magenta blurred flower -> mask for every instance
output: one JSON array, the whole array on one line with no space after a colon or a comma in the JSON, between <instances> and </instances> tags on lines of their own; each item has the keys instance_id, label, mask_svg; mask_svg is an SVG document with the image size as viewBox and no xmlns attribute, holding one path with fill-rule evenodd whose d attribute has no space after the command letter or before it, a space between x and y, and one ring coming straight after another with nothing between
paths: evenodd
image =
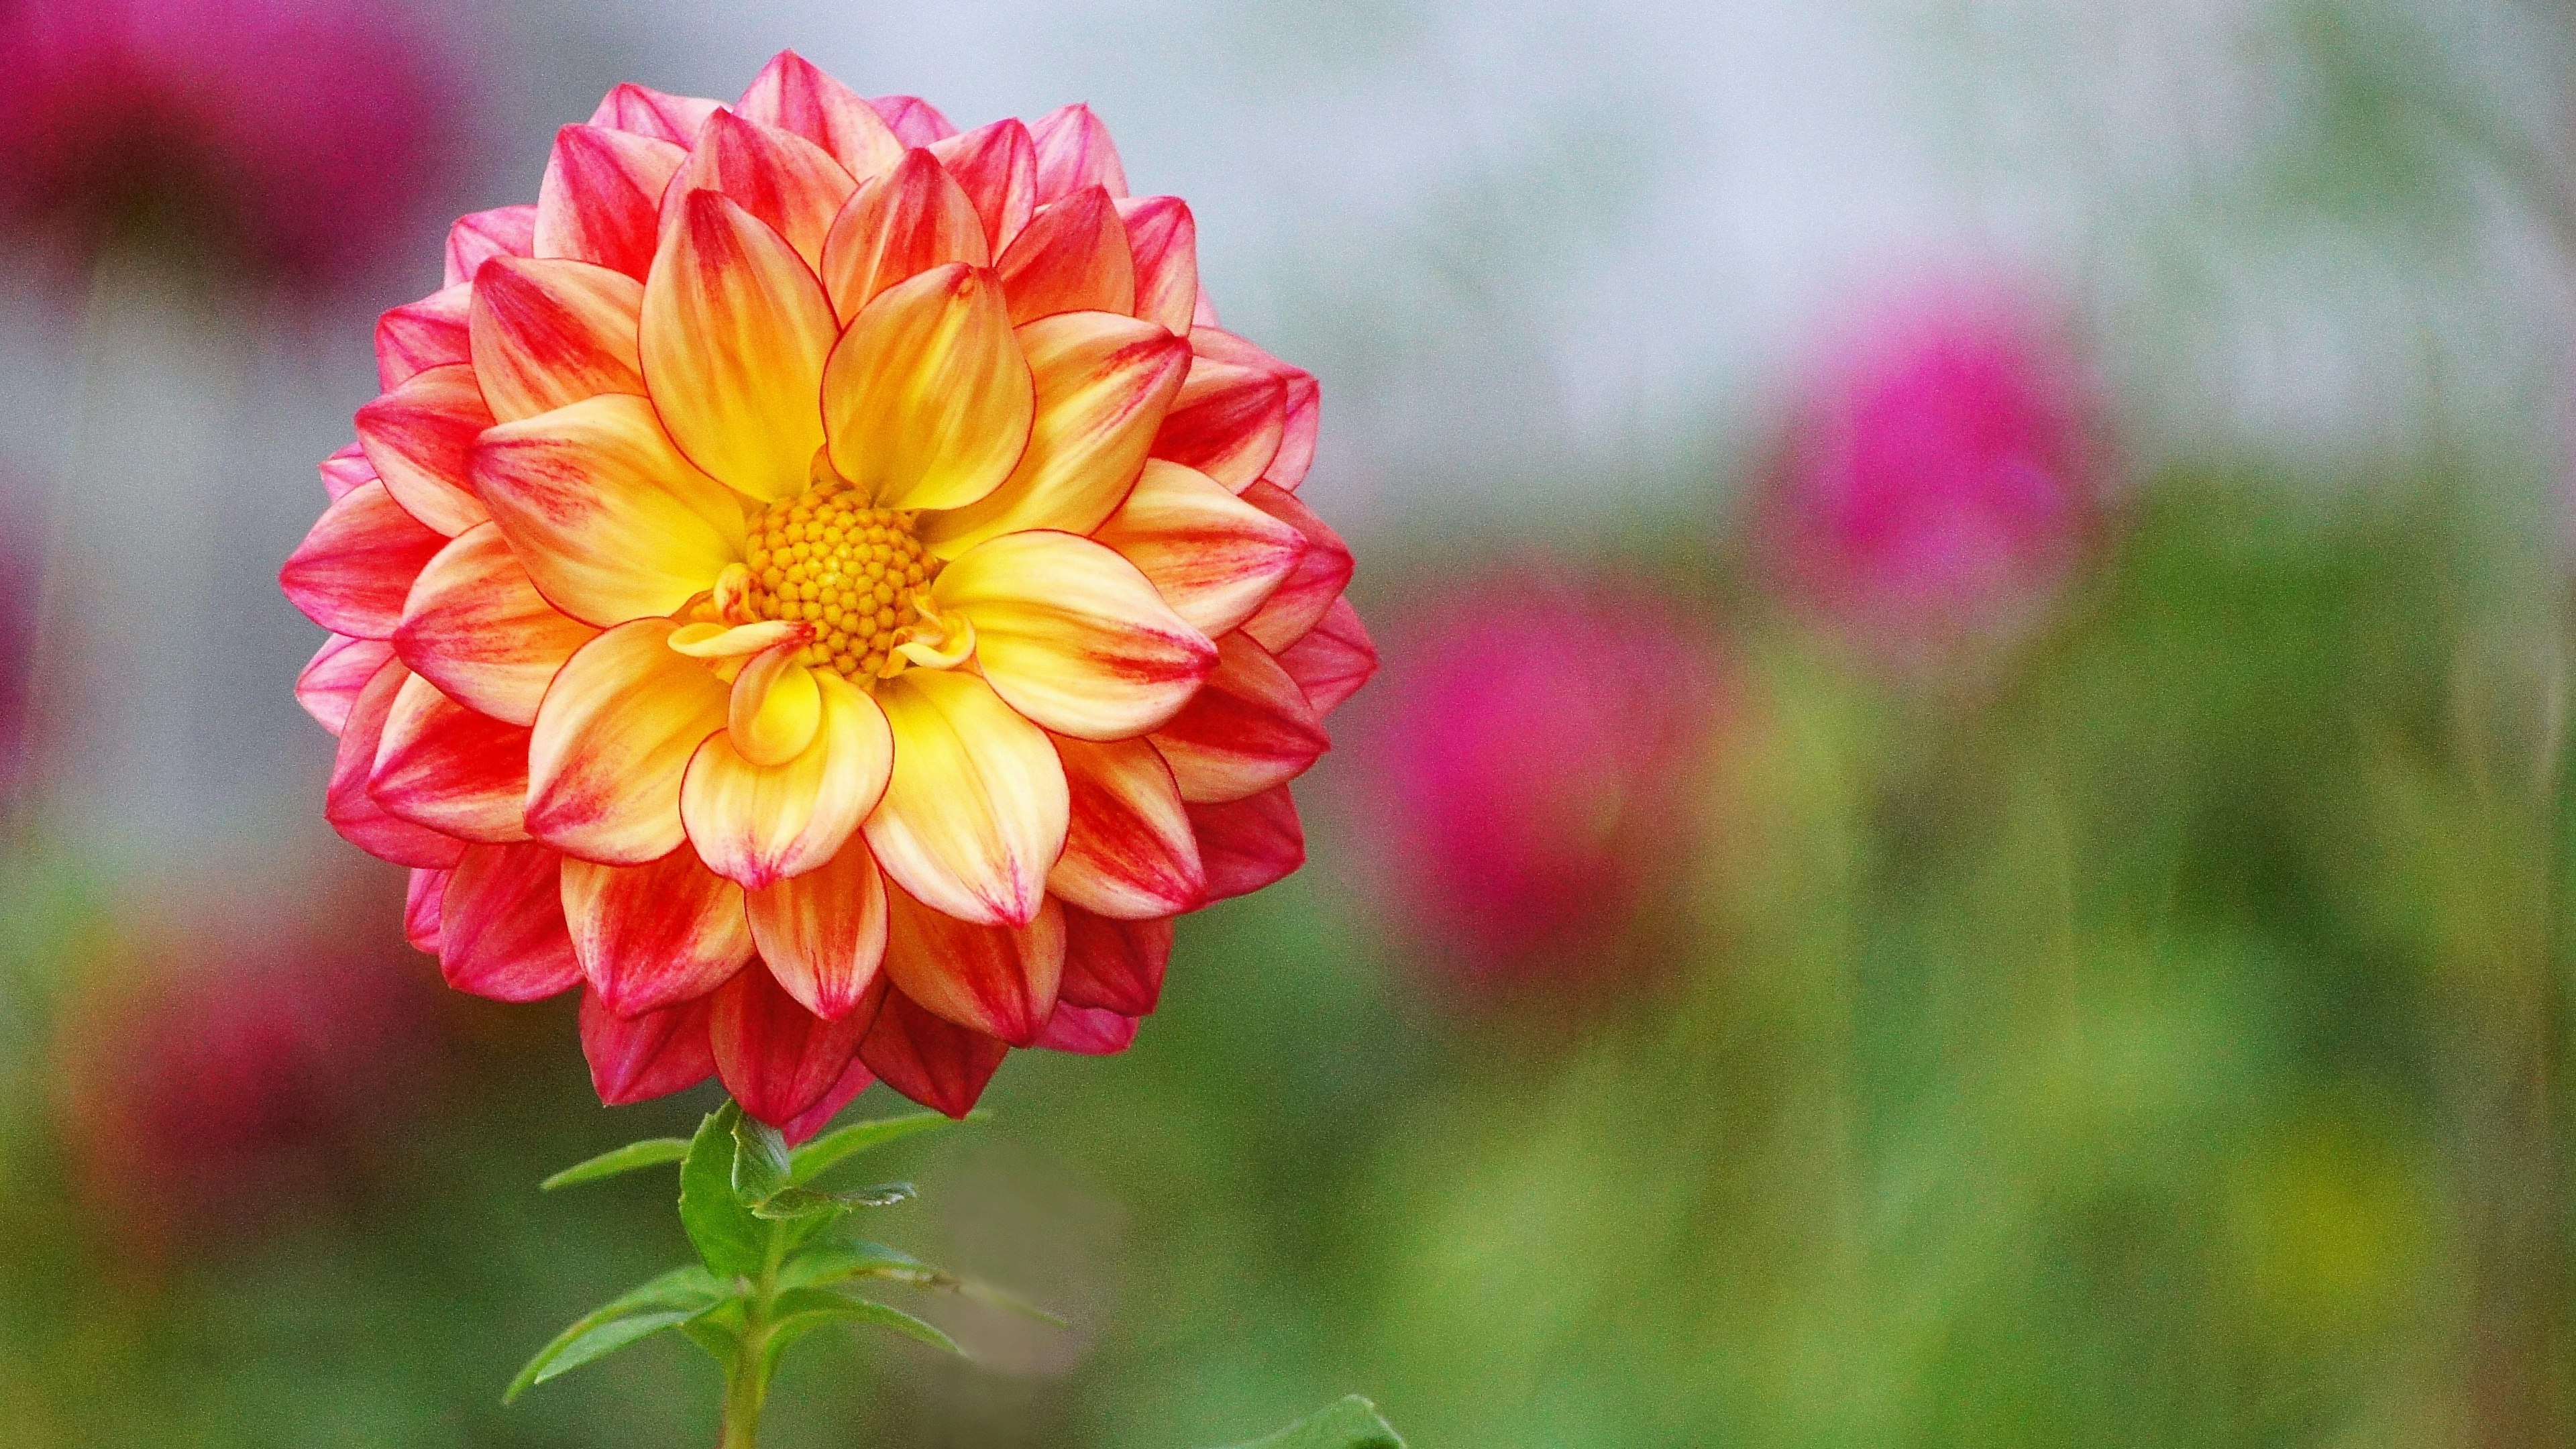
<instances>
[{"instance_id":1,"label":"magenta blurred flower","mask_svg":"<svg viewBox=\"0 0 2576 1449\"><path fill-rule=\"evenodd\" d=\"M1405 919L1442 945L1441 965L1469 985L1499 985L1562 978L1608 963L1609 948L1687 859L1724 700L1722 660L1712 640L1645 587L1497 574L1452 595L1403 631L1368 750L1383 826L1384 866Z\"/></svg>"},{"instance_id":2,"label":"magenta blurred flower","mask_svg":"<svg viewBox=\"0 0 2576 1449\"><path fill-rule=\"evenodd\" d=\"M0 217L88 251L110 240L137 241L303 283L345 274L373 257L380 243L403 232L452 171L457 154L447 117L457 114L459 65L425 28L370 0L0 0L0 54L8 61L0 106Z\"/></svg>"},{"instance_id":3,"label":"magenta blurred flower","mask_svg":"<svg viewBox=\"0 0 2576 1449\"><path fill-rule=\"evenodd\" d=\"M2090 391L2082 369L2035 308L1993 288L1937 289L1878 313L1821 368L1794 425L1789 456L1762 521L1775 565L1800 598L1870 650L1899 663L1938 653L1965 637L2008 637L2051 595L2084 551L2098 503Z\"/></svg>"}]
</instances>

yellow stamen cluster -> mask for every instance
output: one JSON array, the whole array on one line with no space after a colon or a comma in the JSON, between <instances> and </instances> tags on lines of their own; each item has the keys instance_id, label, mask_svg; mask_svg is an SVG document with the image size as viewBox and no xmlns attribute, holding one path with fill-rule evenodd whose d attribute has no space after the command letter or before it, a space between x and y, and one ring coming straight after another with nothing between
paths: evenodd
<instances>
[{"instance_id":1,"label":"yellow stamen cluster","mask_svg":"<svg viewBox=\"0 0 2576 1449\"><path fill-rule=\"evenodd\" d=\"M829 667L864 686L875 680L898 640L898 632L919 619L912 598L936 574L940 563L916 540L908 514L868 506L855 490L833 478L802 494L768 506L751 524L746 560L750 574L747 601L756 619L806 620L816 632L799 659L811 667Z\"/></svg>"}]
</instances>

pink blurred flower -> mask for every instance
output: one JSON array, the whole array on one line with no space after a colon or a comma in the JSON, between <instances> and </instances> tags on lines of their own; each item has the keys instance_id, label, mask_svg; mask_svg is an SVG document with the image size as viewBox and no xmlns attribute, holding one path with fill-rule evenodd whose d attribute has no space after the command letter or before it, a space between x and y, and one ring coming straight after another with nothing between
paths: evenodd
<instances>
[{"instance_id":1,"label":"pink blurred flower","mask_svg":"<svg viewBox=\"0 0 2576 1449\"><path fill-rule=\"evenodd\" d=\"M269 275L305 281L342 275L372 259L380 242L401 233L455 163L448 117L457 112L458 64L425 31L371 0L0 0L0 50L9 71L0 101L0 214L89 250L110 239L148 242L193 260L210 255Z\"/></svg>"},{"instance_id":2,"label":"pink blurred flower","mask_svg":"<svg viewBox=\"0 0 2576 1449\"><path fill-rule=\"evenodd\" d=\"M1686 859L1723 699L1721 661L1713 640L1644 587L1497 574L1457 592L1405 628L1369 745L1385 847L1382 863L1406 919L1447 948L1442 965L1469 984L1499 985L1558 978L1605 964L1609 948Z\"/></svg>"},{"instance_id":3,"label":"pink blurred flower","mask_svg":"<svg viewBox=\"0 0 2576 1449\"><path fill-rule=\"evenodd\" d=\"M1801 599L1869 649L1898 663L1935 654L1968 636L2003 637L2015 632L2056 589L2084 551L2097 504L2091 398L2080 363L2051 333L2038 309L1991 288L1936 289L1880 312L1839 347L1816 376L1794 424L1789 457L1761 520L1774 564Z\"/></svg>"}]
</instances>

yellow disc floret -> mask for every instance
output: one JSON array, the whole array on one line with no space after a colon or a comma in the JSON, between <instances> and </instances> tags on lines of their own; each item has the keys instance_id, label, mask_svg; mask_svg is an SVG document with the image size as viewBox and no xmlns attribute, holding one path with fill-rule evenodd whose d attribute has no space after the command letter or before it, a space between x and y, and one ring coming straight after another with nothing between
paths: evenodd
<instances>
[{"instance_id":1,"label":"yellow disc floret","mask_svg":"<svg viewBox=\"0 0 2576 1449\"><path fill-rule=\"evenodd\" d=\"M875 680L904 629L919 620L913 597L936 574L940 563L915 539L909 514L868 506L857 491L836 478L825 478L809 491L770 505L751 524L747 546L749 612L757 619L803 620L815 631L799 659L811 667L828 667L865 687Z\"/></svg>"}]
</instances>

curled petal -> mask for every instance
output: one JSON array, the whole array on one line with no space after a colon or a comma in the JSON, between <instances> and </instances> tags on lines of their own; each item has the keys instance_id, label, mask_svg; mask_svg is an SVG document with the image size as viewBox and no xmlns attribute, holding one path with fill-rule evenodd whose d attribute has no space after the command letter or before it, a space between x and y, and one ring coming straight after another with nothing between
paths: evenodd
<instances>
[{"instance_id":1,"label":"curled petal","mask_svg":"<svg viewBox=\"0 0 2576 1449\"><path fill-rule=\"evenodd\" d=\"M907 153L892 170L859 186L834 220L822 253L821 274L840 319L846 324L883 290L950 262L984 268L992 260L982 224L967 193L930 152L917 150Z\"/></svg>"},{"instance_id":2,"label":"curled petal","mask_svg":"<svg viewBox=\"0 0 2576 1449\"><path fill-rule=\"evenodd\" d=\"M562 864L562 902L574 949L589 985L620 1015L635 1016L699 998L717 989L752 960L754 952L740 887L711 872L684 846L654 862L637 866L609 866L568 858Z\"/></svg>"},{"instance_id":3,"label":"curled petal","mask_svg":"<svg viewBox=\"0 0 2576 1449\"><path fill-rule=\"evenodd\" d=\"M1130 921L1115 920L1067 906L1067 959L1059 994L1061 1002L1107 1010L1135 1018L1152 1013L1158 1002L1175 934L1171 918Z\"/></svg>"},{"instance_id":4,"label":"curled petal","mask_svg":"<svg viewBox=\"0 0 2576 1449\"><path fill-rule=\"evenodd\" d=\"M697 189L682 197L646 284L641 319L641 356L652 400L681 450L709 474L760 500L777 500L804 490L824 433L816 402L825 365L840 328L816 275L778 232L722 193Z\"/></svg>"},{"instance_id":5,"label":"curled petal","mask_svg":"<svg viewBox=\"0 0 2576 1449\"><path fill-rule=\"evenodd\" d=\"M1175 613L1140 570L1106 546L1065 533L1032 530L991 539L940 571L930 593L939 609L961 615L974 630L976 658L991 686L1015 710L1050 730L1084 739L1124 739L1143 734L1172 719L1216 665L1216 647Z\"/></svg>"},{"instance_id":6,"label":"curled petal","mask_svg":"<svg viewBox=\"0 0 2576 1449\"><path fill-rule=\"evenodd\" d=\"M1197 846L1174 776L1154 746L1143 739L1100 744L1062 738L1055 741L1067 778L1071 803L1066 849L1048 876L1048 892L1089 914L1132 920L1168 917L1196 906L1205 881Z\"/></svg>"},{"instance_id":7,"label":"curled petal","mask_svg":"<svg viewBox=\"0 0 2576 1449\"><path fill-rule=\"evenodd\" d=\"M541 844L470 846L457 866L443 900L440 919L440 967L451 987L495 1000L521 1002L547 998L581 983L582 975L568 931L560 890L562 856Z\"/></svg>"},{"instance_id":8,"label":"curled petal","mask_svg":"<svg viewBox=\"0 0 2576 1449\"><path fill-rule=\"evenodd\" d=\"M319 469L327 498L336 500L366 483L379 481L372 465L367 462L362 447L354 441L322 460Z\"/></svg>"},{"instance_id":9,"label":"curled petal","mask_svg":"<svg viewBox=\"0 0 2576 1449\"><path fill-rule=\"evenodd\" d=\"M452 224L446 241L444 284L449 287L472 281L485 262L497 257L528 257L534 254L536 205L521 204L467 214Z\"/></svg>"},{"instance_id":10,"label":"curled petal","mask_svg":"<svg viewBox=\"0 0 2576 1449\"><path fill-rule=\"evenodd\" d=\"M1047 1049L1087 1055L1110 1055L1125 1051L1133 1042L1139 1027L1138 1019L1111 1011L1063 1003L1059 1004L1036 1045Z\"/></svg>"},{"instance_id":11,"label":"curled petal","mask_svg":"<svg viewBox=\"0 0 2576 1449\"><path fill-rule=\"evenodd\" d=\"M1055 1005L1066 950L1063 908L1051 899L1027 925L1010 927L969 924L928 907L898 889L887 894L888 936L883 971L894 986L910 999L949 1022L1022 1046L1034 1045Z\"/></svg>"},{"instance_id":12,"label":"curled petal","mask_svg":"<svg viewBox=\"0 0 2576 1449\"><path fill-rule=\"evenodd\" d=\"M924 517L921 537L940 557L953 559L987 539L1027 529L1054 529L1086 535L1109 517L1137 481L1154 434L1187 373L1188 346L1153 324L1102 313L1068 313L1019 327L1016 334L1035 384L1035 410L1026 448L1008 479L977 503Z\"/></svg>"},{"instance_id":13,"label":"curled petal","mask_svg":"<svg viewBox=\"0 0 2576 1449\"><path fill-rule=\"evenodd\" d=\"M1164 196L1117 201L1118 214L1125 225L1134 265L1135 287L1134 314L1184 336L1190 331L1199 296L1195 219L1186 204L1177 197Z\"/></svg>"},{"instance_id":14,"label":"curled petal","mask_svg":"<svg viewBox=\"0 0 2576 1449\"><path fill-rule=\"evenodd\" d=\"M590 124L688 147L720 105L715 100L669 94L635 83L622 83L611 89L595 109Z\"/></svg>"},{"instance_id":15,"label":"curled petal","mask_svg":"<svg viewBox=\"0 0 2576 1449\"><path fill-rule=\"evenodd\" d=\"M404 683L388 716L368 786L369 793L388 813L472 843L505 843L527 839L522 814L527 791L528 729L494 720L450 701L429 681L415 674Z\"/></svg>"},{"instance_id":16,"label":"curled petal","mask_svg":"<svg viewBox=\"0 0 2576 1449\"><path fill-rule=\"evenodd\" d=\"M925 1009L898 990L888 990L861 1045L861 1059L885 1083L912 1100L957 1119L968 1115L1009 1049L999 1038L954 1025Z\"/></svg>"},{"instance_id":17,"label":"curled petal","mask_svg":"<svg viewBox=\"0 0 2576 1449\"><path fill-rule=\"evenodd\" d=\"M863 308L833 351L821 385L833 467L883 508L953 508L983 498L1010 477L1029 439L1035 400L1031 372L1010 327L1001 291L990 271L948 264L891 287Z\"/></svg>"},{"instance_id":18,"label":"curled petal","mask_svg":"<svg viewBox=\"0 0 2576 1449\"><path fill-rule=\"evenodd\" d=\"M669 642L674 651L701 660L748 659L772 650L783 644L802 644L810 641L812 629L801 621L769 620L731 626L710 622L696 622L680 626Z\"/></svg>"},{"instance_id":19,"label":"curled petal","mask_svg":"<svg viewBox=\"0 0 2576 1449\"><path fill-rule=\"evenodd\" d=\"M1327 714L1349 698L1373 675L1379 663L1374 644L1347 598L1337 599L1321 620L1296 642L1276 656L1281 666L1295 679L1318 715Z\"/></svg>"},{"instance_id":20,"label":"curled petal","mask_svg":"<svg viewBox=\"0 0 2576 1449\"><path fill-rule=\"evenodd\" d=\"M375 333L380 389L390 391L427 369L468 360L467 322L471 287L453 283L419 301L389 310L380 316Z\"/></svg>"},{"instance_id":21,"label":"curled petal","mask_svg":"<svg viewBox=\"0 0 2576 1449\"><path fill-rule=\"evenodd\" d=\"M643 288L629 275L574 260L502 257L489 262L475 280L469 320L473 366L484 397L496 421L514 422L602 393L642 394L644 390L636 337Z\"/></svg>"},{"instance_id":22,"label":"curled petal","mask_svg":"<svg viewBox=\"0 0 2576 1449\"><path fill-rule=\"evenodd\" d=\"M1290 646L1316 626L1347 587L1355 570L1351 553L1342 538L1294 496L1264 481L1244 490L1244 501L1296 528L1306 536L1307 547L1297 566L1241 628L1274 654Z\"/></svg>"},{"instance_id":23,"label":"curled petal","mask_svg":"<svg viewBox=\"0 0 2576 1449\"><path fill-rule=\"evenodd\" d=\"M415 868L409 872L404 917L406 940L417 949L436 956L440 949L442 903L446 888L453 874L452 870L425 870Z\"/></svg>"},{"instance_id":24,"label":"curled petal","mask_svg":"<svg viewBox=\"0 0 2576 1449\"><path fill-rule=\"evenodd\" d=\"M783 51L769 62L741 97L737 108L742 116L792 133L825 149L852 177L865 180L893 167L906 145L876 107L794 52Z\"/></svg>"},{"instance_id":25,"label":"curled petal","mask_svg":"<svg viewBox=\"0 0 2576 1449\"><path fill-rule=\"evenodd\" d=\"M392 657L392 647L383 641L334 634L322 645L300 674L294 691L299 702L314 719L335 736L342 733L358 694Z\"/></svg>"},{"instance_id":26,"label":"curled petal","mask_svg":"<svg viewBox=\"0 0 2576 1449\"><path fill-rule=\"evenodd\" d=\"M643 281L655 256L662 196L688 155L681 144L624 130L593 126L566 126L559 131L540 188L533 238L535 256L567 258L599 264Z\"/></svg>"},{"instance_id":27,"label":"curled petal","mask_svg":"<svg viewBox=\"0 0 2576 1449\"><path fill-rule=\"evenodd\" d=\"M1190 466L1212 477L1231 492L1241 494L1271 465L1285 436L1288 392L1287 381L1267 371L1194 355L1189 375L1155 439L1152 455Z\"/></svg>"},{"instance_id":28,"label":"curled petal","mask_svg":"<svg viewBox=\"0 0 2576 1449\"><path fill-rule=\"evenodd\" d=\"M280 586L298 609L321 626L342 634L379 639L390 638L401 615L403 601L423 567L448 543L444 536L422 524L395 501L381 482L369 482L332 502L279 572Z\"/></svg>"},{"instance_id":29,"label":"curled petal","mask_svg":"<svg viewBox=\"0 0 2576 1449\"><path fill-rule=\"evenodd\" d=\"M572 654L599 631L556 610L537 591L496 523L486 522L457 536L429 561L411 587L393 638L406 664L460 704L515 725L533 725L546 688Z\"/></svg>"},{"instance_id":30,"label":"curled petal","mask_svg":"<svg viewBox=\"0 0 2576 1449\"><path fill-rule=\"evenodd\" d=\"M866 1000L876 982L887 939L886 893L881 874L864 842L853 840L821 868L777 882L748 894L749 919L758 950L782 988L809 1011L828 1020L846 1016Z\"/></svg>"},{"instance_id":31,"label":"curled petal","mask_svg":"<svg viewBox=\"0 0 2576 1449\"><path fill-rule=\"evenodd\" d=\"M410 675L399 660L388 658L353 698L341 730L325 804L325 819L348 841L380 859L417 868L442 869L456 865L466 843L391 814L370 795L367 786L394 702Z\"/></svg>"},{"instance_id":32,"label":"curled petal","mask_svg":"<svg viewBox=\"0 0 2576 1449\"><path fill-rule=\"evenodd\" d=\"M891 771L893 740L884 715L873 699L833 672L803 670L819 689L819 724L805 750L775 765L758 765L745 758L730 730L709 736L691 761L682 785L681 812L690 840L711 868L754 891L819 869L839 854L884 792Z\"/></svg>"},{"instance_id":33,"label":"curled petal","mask_svg":"<svg viewBox=\"0 0 2576 1449\"><path fill-rule=\"evenodd\" d=\"M727 490L684 458L663 431L653 405L642 397L605 393L530 419L491 428L473 452L474 476L507 541L540 593L568 615L602 627L677 610L740 557L745 528L741 507Z\"/></svg>"},{"instance_id":34,"label":"curled petal","mask_svg":"<svg viewBox=\"0 0 2576 1449\"><path fill-rule=\"evenodd\" d=\"M1128 185L1121 161L1105 127L1087 105L1078 103L1059 108L1030 126L1036 154L1038 200L1042 205L1089 186L1101 186L1113 199L1128 196Z\"/></svg>"},{"instance_id":35,"label":"curled petal","mask_svg":"<svg viewBox=\"0 0 2576 1449\"><path fill-rule=\"evenodd\" d=\"M988 248L998 256L1027 224L1036 206L1035 146L1027 127L1017 119L1006 119L928 145L972 199L983 226Z\"/></svg>"},{"instance_id":36,"label":"curled petal","mask_svg":"<svg viewBox=\"0 0 2576 1449\"><path fill-rule=\"evenodd\" d=\"M627 1019L611 1010L596 991L585 991L579 1015L580 1036L596 1093L607 1105L625 1105L687 1089L714 1075L715 1065L708 1029L709 1002L705 998Z\"/></svg>"},{"instance_id":37,"label":"curled petal","mask_svg":"<svg viewBox=\"0 0 2576 1449\"><path fill-rule=\"evenodd\" d=\"M1182 619L1213 639L1250 618L1296 567L1306 547L1305 536L1292 526L1241 501L1212 478L1180 464L1150 458L1133 492L1092 537L1137 566Z\"/></svg>"},{"instance_id":38,"label":"curled petal","mask_svg":"<svg viewBox=\"0 0 2576 1449\"><path fill-rule=\"evenodd\" d=\"M1017 325L1064 313L1090 311L1132 316L1136 309L1136 274L1127 234L1109 194L1094 185L1042 207L999 257L996 266L1010 300L1011 321Z\"/></svg>"},{"instance_id":39,"label":"curled petal","mask_svg":"<svg viewBox=\"0 0 2576 1449\"><path fill-rule=\"evenodd\" d=\"M869 1013L853 1012L831 1021L813 1014L782 989L766 970L742 970L711 998L709 1027L719 1078L748 1114L774 1126L783 1126L815 1106L842 1080L872 1019Z\"/></svg>"},{"instance_id":40,"label":"curled petal","mask_svg":"<svg viewBox=\"0 0 2576 1449\"><path fill-rule=\"evenodd\" d=\"M684 841L678 796L687 764L701 742L725 727L728 689L709 669L668 649L671 622L645 618L605 632L573 655L545 694L530 743L527 829L534 835L584 859L636 865L659 859Z\"/></svg>"},{"instance_id":41,"label":"curled petal","mask_svg":"<svg viewBox=\"0 0 2576 1449\"><path fill-rule=\"evenodd\" d=\"M395 500L427 526L451 538L489 517L470 480L470 458L476 439L493 423L469 364L459 362L428 369L359 408L355 429L368 461Z\"/></svg>"},{"instance_id":42,"label":"curled petal","mask_svg":"<svg viewBox=\"0 0 2576 1449\"><path fill-rule=\"evenodd\" d=\"M785 238L809 267L819 265L826 234L857 182L825 148L799 134L727 111L718 111L707 123L689 157L663 196L664 225L668 227L690 190L718 190Z\"/></svg>"},{"instance_id":43,"label":"curled petal","mask_svg":"<svg viewBox=\"0 0 2576 1449\"><path fill-rule=\"evenodd\" d=\"M740 761L754 768L781 767L805 752L823 725L824 697L816 672L797 661L796 655L811 635L800 633L759 652L735 678L729 696L728 747Z\"/></svg>"},{"instance_id":44,"label":"curled petal","mask_svg":"<svg viewBox=\"0 0 2576 1449\"><path fill-rule=\"evenodd\" d=\"M1242 631L1222 639L1218 667L1184 709L1151 738L1174 770L1183 798L1195 804L1239 800L1284 784L1309 768L1330 746L1320 716L1296 682L1270 654Z\"/></svg>"},{"instance_id":45,"label":"curled petal","mask_svg":"<svg viewBox=\"0 0 2576 1449\"><path fill-rule=\"evenodd\" d=\"M1211 319L1191 331L1192 346L1199 356L1267 371L1281 378L1287 386L1287 416L1280 447L1262 476L1282 491L1294 492L1305 477L1313 459L1319 424L1319 389L1312 374L1285 363L1245 339L1215 327Z\"/></svg>"},{"instance_id":46,"label":"curled petal","mask_svg":"<svg viewBox=\"0 0 2576 1449\"><path fill-rule=\"evenodd\" d=\"M919 97L907 95L891 95L871 98L868 102L904 145L910 147L924 147L957 134L956 128L936 107Z\"/></svg>"},{"instance_id":47,"label":"curled petal","mask_svg":"<svg viewBox=\"0 0 2576 1449\"><path fill-rule=\"evenodd\" d=\"M1262 889L1294 872L1306 859L1302 825L1288 787L1281 786L1244 800L1212 805L1192 805L1189 809L1207 872L1207 901L1211 903Z\"/></svg>"},{"instance_id":48,"label":"curled petal","mask_svg":"<svg viewBox=\"0 0 2576 1449\"><path fill-rule=\"evenodd\" d=\"M983 679L962 672L915 670L885 682L877 696L893 731L895 758L885 798L865 822L866 839L886 873L923 902L960 919L987 924L1023 925L1039 913L1046 874L1064 845L1069 807L1064 773L1044 732L1011 709Z\"/></svg>"},{"instance_id":49,"label":"curled petal","mask_svg":"<svg viewBox=\"0 0 2576 1449\"><path fill-rule=\"evenodd\" d=\"M844 1069L842 1076L816 1103L778 1126L789 1147L799 1146L818 1134L838 1113L876 1081L875 1075L860 1058L853 1056Z\"/></svg>"}]
</instances>

